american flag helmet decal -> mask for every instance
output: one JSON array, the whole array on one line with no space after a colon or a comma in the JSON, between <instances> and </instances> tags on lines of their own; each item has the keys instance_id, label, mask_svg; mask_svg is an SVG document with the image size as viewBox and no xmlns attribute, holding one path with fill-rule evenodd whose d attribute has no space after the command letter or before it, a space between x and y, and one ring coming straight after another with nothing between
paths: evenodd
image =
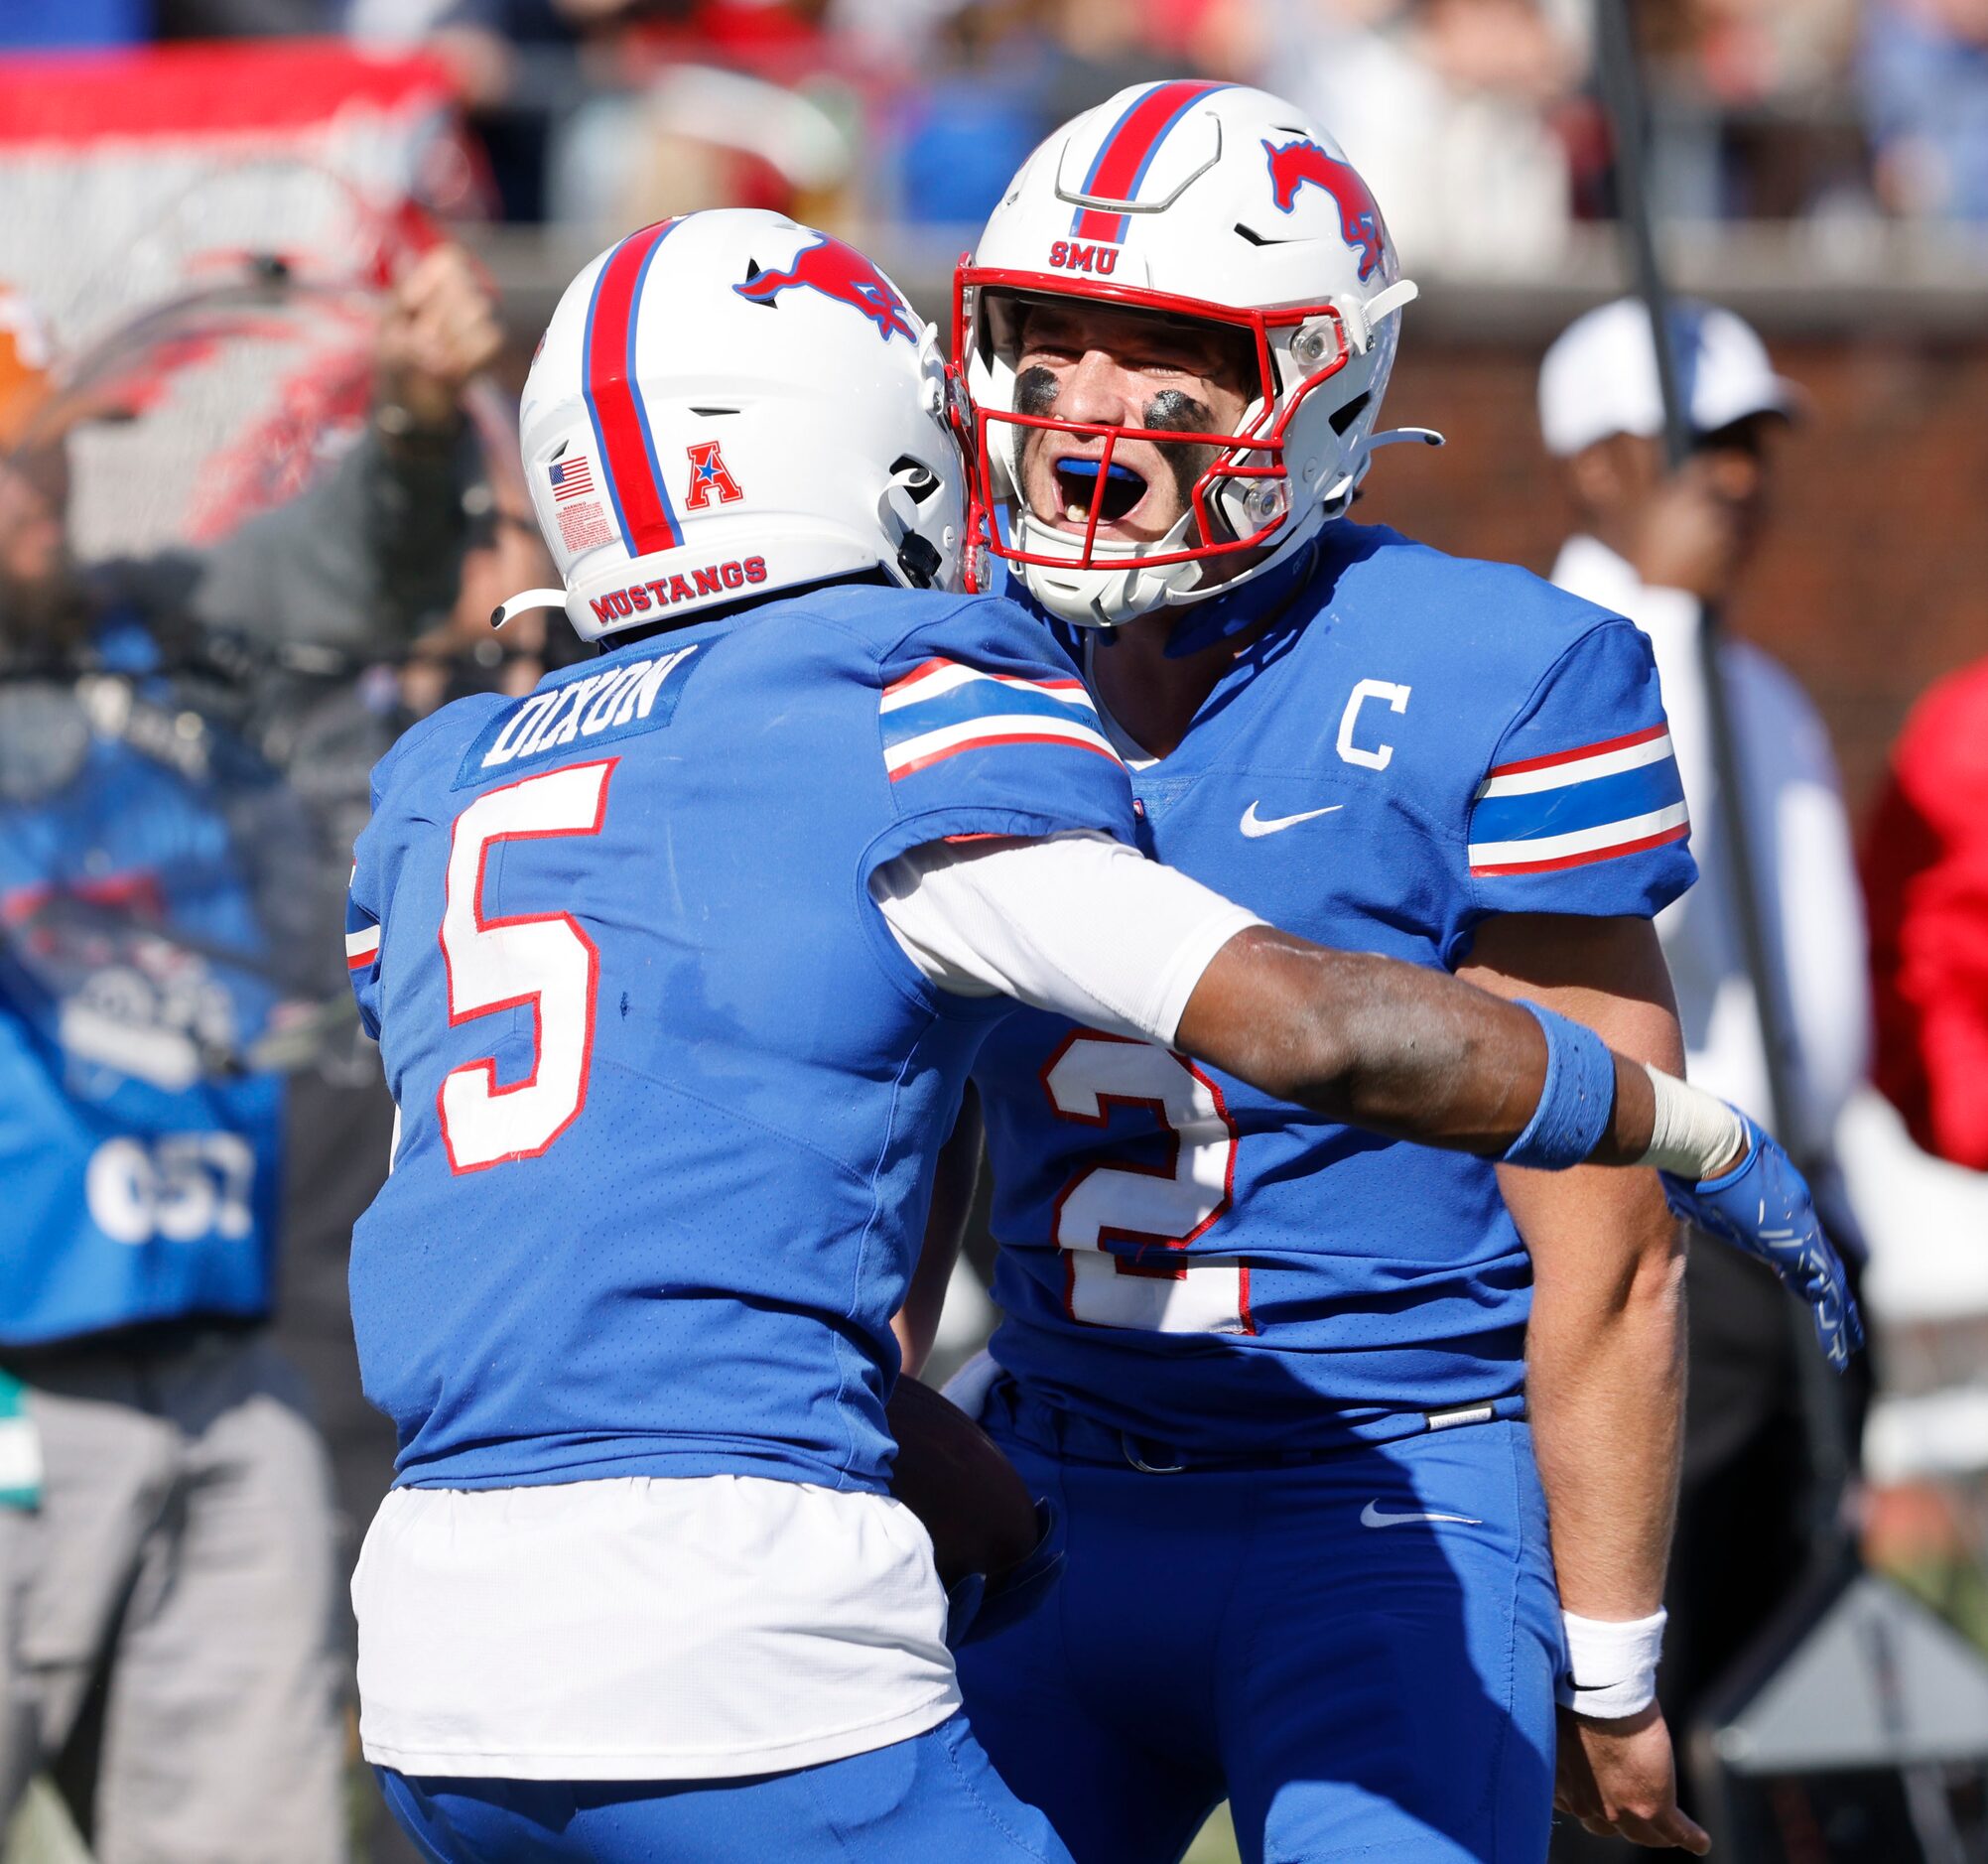
<instances>
[{"instance_id":1,"label":"american flag helmet decal","mask_svg":"<svg viewBox=\"0 0 1988 1864\"><path fill-rule=\"evenodd\" d=\"M586 454L569 454L551 463L547 468L555 500L562 501L593 493L596 488L590 463Z\"/></svg>"}]
</instances>

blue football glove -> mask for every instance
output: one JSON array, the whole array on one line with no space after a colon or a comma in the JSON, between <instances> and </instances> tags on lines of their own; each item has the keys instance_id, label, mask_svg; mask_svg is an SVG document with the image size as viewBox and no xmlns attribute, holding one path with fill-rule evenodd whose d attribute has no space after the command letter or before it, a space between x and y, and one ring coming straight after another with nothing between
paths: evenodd
<instances>
[{"instance_id":1,"label":"blue football glove","mask_svg":"<svg viewBox=\"0 0 1988 1864\"><path fill-rule=\"evenodd\" d=\"M1864 1340L1861 1321L1840 1261L1824 1233L1808 1185L1784 1148L1751 1119L1742 1114L1749 1146L1742 1162L1722 1176L1693 1183L1668 1172L1659 1172L1668 1206L1681 1219L1768 1264L1786 1285L1809 1303L1820 1344L1830 1364L1840 1373Z\"/></svg>"}]
</instances>

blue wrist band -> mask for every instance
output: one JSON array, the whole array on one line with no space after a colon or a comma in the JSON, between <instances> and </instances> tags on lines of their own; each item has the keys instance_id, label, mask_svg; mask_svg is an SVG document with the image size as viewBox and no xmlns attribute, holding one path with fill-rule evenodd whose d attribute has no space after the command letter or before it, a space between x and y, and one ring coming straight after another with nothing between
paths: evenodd
<instances>
[{"instance_id":1,"label":"blue wrist band","mask_svg":"<svg viewBox=\"0 0 1988 1864\"><path fill-rule=\"evenodd\" d=\"M1560 1169L1581 1163L1590 1156L1607 1129L1615 1098L1615 1061L1605 1042L1589 1028L1523 999L1519 1004L1537 1020L1546 1039L1548 1055L1545 1080L1535 1112L1523 1132L1502 1155L1501 1162L1544 1169Z\"/></svg>"}]
</instances>

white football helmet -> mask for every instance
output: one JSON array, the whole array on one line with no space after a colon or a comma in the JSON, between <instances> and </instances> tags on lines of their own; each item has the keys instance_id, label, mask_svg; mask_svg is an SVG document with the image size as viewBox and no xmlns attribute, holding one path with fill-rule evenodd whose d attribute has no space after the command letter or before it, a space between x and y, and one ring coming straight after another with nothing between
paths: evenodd
<instances>
[{"instance_id":1,"label":"white football helmet","mask_svg":"<svg viewBox=\"0 0 1988 1864\"><path fill-rule=\"evenodd\" d=\"M956 587L964 543L963 472L946 405L946 372L934 328L918 324L902 294L863 256L835 238L770 211L722 209L670 218L624 238L586 267L565 291L538 348L522 395L521 453L538 522L566 588L528 592L500 607L495 623L529 606L560 605L588 640L752 596L877 568L902 585Z\"/></svg>"},{"instance_id":2,"label":"white football helmet","mask_svg":"<svg viewBox=\"0 0 1988 1864\"><path fill-rule=\"evenodd\" d=\"M975 494L970 536L1009 562L1042 605L1072 623L1110 627L1159 608L1225 594L1286 559L1349 505L1374 448L1392 437L1373 432L1398 338L1393 315L1414 298L1373 197L1328 134L1289 104L1252 87L1183 80L1130 87L1052 134L1025 163L955 280L955 359L965 370L963 425ZM1254 357L1253 398L1234 433L1209 435L1069 421L1017 406L1017 306L1048 297L1212 324L1241 334ZM1127 440L1221 449L1192 485L1187 511L1165 536L1143 544L1097 536L1116 446ZM1029 429L1046 429L1076 441L1093 487L1082 528L1042 521L1019 494L1021 451ZM1246 552L1264 554L1242 574L1209 582L1210 560ZM1006 506L1005 536L994 507Z\"/></svg>"}]
</instances>

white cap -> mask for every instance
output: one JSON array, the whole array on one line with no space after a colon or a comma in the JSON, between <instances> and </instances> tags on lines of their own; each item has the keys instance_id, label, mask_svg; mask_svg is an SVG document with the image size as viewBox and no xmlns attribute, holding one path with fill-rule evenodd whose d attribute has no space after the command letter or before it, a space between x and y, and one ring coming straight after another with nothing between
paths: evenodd
<instances>
[{"instance_id":1,"label":"white cap","mask_svg":"<svg viewBox=\"0 0 1988 1864\"><path fill-rule=\"evenodd\" d=\"M1579 317L1552 344L1542 362L1538 387L1539 422L1548 452L1566 458L1616 433L1659 437L1665 427L1648 310L1642 300L1618 300ZM1724 309L1689 300L1673 301L1669 313L1682 396L1692 430L1709 434L1754 414L1773 413L1791 418L1803 405L1799 388L1776 374L1761 338L1741 318Z\"/></svg>"}]
</instances>

